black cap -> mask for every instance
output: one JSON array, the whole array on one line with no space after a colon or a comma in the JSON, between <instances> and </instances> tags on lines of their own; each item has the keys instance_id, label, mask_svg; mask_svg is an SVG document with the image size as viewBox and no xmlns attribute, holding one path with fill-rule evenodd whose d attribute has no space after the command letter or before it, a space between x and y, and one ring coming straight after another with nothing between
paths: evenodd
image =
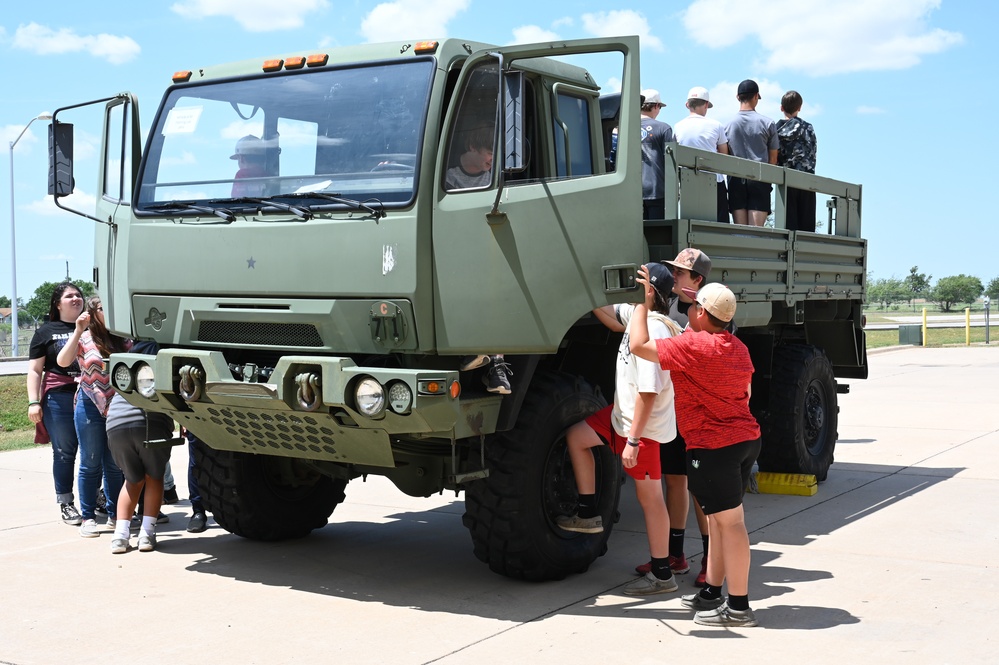
<instances>
[{"instance_id":1,"label":"black cap","mask_svg":"<svg viewBox=\"0 0 999 665\"><path fill-rule=\"evenodd\" d=\"M754 95L759 94L759 88L757 83L754 80L748 79L741 82L738 87L737 94L740 95Z\"/></svg>"},{"instance_id":2,"label":"black cap","mask_svg":"<svg viewBox=\"0 0 999 665\"><path fill-rule=\"evenodd\" d=\"M674 280L671 272L669 268L661 263L655 262L651 262L645 265L649 272L650 282L663 299L668 301L671 295L674 284Z\"/></svg>"}]
</instances>

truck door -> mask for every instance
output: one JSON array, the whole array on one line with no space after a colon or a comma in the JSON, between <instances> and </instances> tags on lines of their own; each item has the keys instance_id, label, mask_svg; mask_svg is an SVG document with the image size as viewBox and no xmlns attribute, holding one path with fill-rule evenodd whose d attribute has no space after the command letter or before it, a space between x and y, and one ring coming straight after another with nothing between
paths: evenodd
<instances>
[{"instance_id":1,"label":"truck door","mask_svg":"<svg viewBox=\"0 0 999 665\"><path fill-rule=\"evenodd\" d=\"M437 345L440 353L490 352L549 353L556 350L568 329L584 314L599 306L640 298L632 278L644 255L638 125L639 112L638 39L633 37L499 48L472 54L464 65L443 130L438 162L433 232ZM620 136L614 172L607 172L598 87L590 73L565 61L569 55L612 53L621 68L611 75L621 80ZM515 170L506 142L514 113L522 113L523 136L518 137L523 168ZM522 105L508 106L504 78L508 72L522 72Z\"/></svg>"},{"instance_id":2,"label":"truck door","mask_svg":"<svg viewBox=\"0 0 999 665\"><path fill-rule=\"evenodd\" d=\"M132 336L130 299L126 281L132 194L141 155L141 136L139 130L138 104L133 94L125 92L116 96L59 109L53 115L50 145L50 191L57 206L98 222L95 235L93 281L104 305L106 323L109 330L125 336ZM103 104L103 109L97 108L103 128L101 146L97 162L96 205L94 214L67 206L60 200L73 194L75 183L73 172L73 124L60 120L59 115L69 111L76 113L89 106L91 110Z\"/></svg>"}]
</instances>

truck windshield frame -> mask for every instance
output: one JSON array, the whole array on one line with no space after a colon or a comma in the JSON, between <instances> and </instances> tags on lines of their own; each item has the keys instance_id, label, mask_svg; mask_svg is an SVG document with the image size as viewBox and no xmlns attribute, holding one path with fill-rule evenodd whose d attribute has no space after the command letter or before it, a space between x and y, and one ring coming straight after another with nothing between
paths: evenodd
<instances>
[{"instance_id":1,"label":"truck windshield frame","mask_svg":"<svg viewBox=\"0 0 999 665\"><path fill-rule=\"evenodd\" d=\"M135 205L136 216L163 216L164 204L181 203L224 207L237 213L245 208L261 209L260 204L248 200L293 198L313 209L357 208L356 202L374 203L380 208L406 207L414 201L419 184L420 160L436 62L430 57L218 80L174 87L167 92L153 127L139 176ZM194 207L172 206L170 216L199 214Z\"/></svg>"}]
</instances>

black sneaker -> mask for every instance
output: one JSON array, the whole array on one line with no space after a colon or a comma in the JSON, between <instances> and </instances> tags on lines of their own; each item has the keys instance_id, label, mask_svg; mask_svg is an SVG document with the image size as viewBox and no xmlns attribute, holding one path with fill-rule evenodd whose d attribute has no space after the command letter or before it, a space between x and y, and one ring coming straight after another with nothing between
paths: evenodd
<instances>
[{"instance_id":1,"label":"black sneaker","mask_svg":"<svg viewBox=\"0 0 999 665\"><path fill-rule=\"evenodd\" d=\"M105 517L108 517L107 506L107 500L102 487L98 491L94 510L97 515Z\"/></svg>"},{"instance_id":2,"label":"black sneaker","mask_svg":"<svg viewBox=\"0 0 999 665\"><path fill-rule=\"evenodd\" d=\"M207 515L202 511L196 511L192 516L187 527L187 531L193 533L201 533L207 529Z\"/></svg>"},{"instance_id":3,"label":"black sneaker","mask_svg":"<svg viewBox=\"0 0 999 665\"><path fill-rule=\"evenodd\" d=\"M82 524L82 516L73 504L62 503L64 504L60 504L61 516L63 522L69 525L78 526Z\"/></svg>"},{"instance_id":4,"label":"black sneaker","mask_svg":"<svg viewBox=\"0 0 999 665\"><path fill-rule=\"evenodd\" d=\"M499 394L511 394L511 386L509 378L512 374L511 366L505 360L498 356L493 358L492 365L483 380L486 387L489 392Z\"/></svg>"},{"instance_id":5,"label":"black sneaker","mask_svg":"<svg viewBox=\"0 0 999 665\"><path fill-rule=\"evenodd\" d=\"M177 503L179 499L176 487L173 487L168 489L164 490L163 503L169 505Z\"/></svg>"}]
</instances>

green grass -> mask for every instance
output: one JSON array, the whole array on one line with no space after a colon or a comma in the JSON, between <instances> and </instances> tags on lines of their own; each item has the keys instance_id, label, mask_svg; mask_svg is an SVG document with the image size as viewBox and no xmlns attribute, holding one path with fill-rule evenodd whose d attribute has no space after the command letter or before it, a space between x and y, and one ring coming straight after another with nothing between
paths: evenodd
<instances>
[{"instance_id":1,"label":"green grass","mask_svg":"<svg viewBox=\"0 0 999 665\"><path fill-rule=\"evenodd\" d=\"M0 451L14 450L33 447L34 427L27 415L27 390L24 376L0 376Z\"/></svg>"},{"instance_id":2,"label":"green grass","mask_svg":"<svg viewBox=\"0 0 999 665\"><path fill-rule=\"evenodd\" d=\"M966 332L964 328L928 328L926 338L927 346L938 347L953 345L964 345L966 341ZM870 349L889 346L898 345L899 333L895 328L885 330L870 330L866 331L867 348ZM985 344L985 327L971 327L971 344ZM990 329L990 345L999 347L999 326L992 325Z\"/></svg>"}]
</instances>

